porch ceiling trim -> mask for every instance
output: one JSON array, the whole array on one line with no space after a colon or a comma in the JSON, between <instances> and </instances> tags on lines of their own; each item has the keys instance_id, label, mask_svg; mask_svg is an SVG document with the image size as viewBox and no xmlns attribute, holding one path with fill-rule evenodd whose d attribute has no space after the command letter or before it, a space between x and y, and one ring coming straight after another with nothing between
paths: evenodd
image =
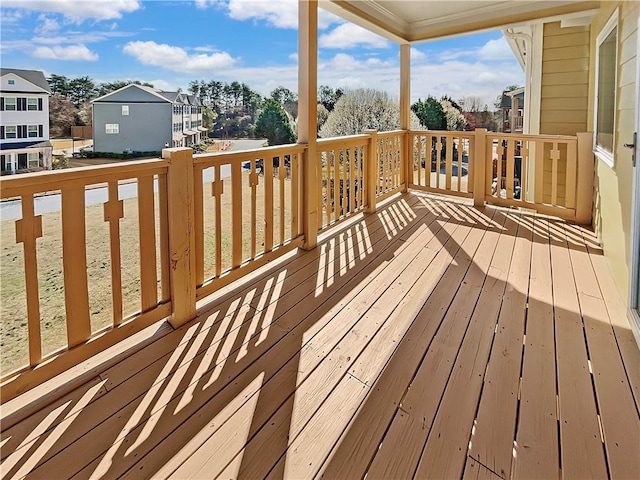
<instances>
[{"instance_id":1,"label":"porch ceiling trim","mask_svg":"<svg viewBox=\"0 0 640 480\"><path fill-rule=\"evenodd\" d=\"M390 40L400 44L417 42L491 29L499 29L539 21L544 18L555 17L591 10L599 7L600 2L591 0L581 1L552 0L543 2L537 1L506 1L484 2L476 8L468 8L467 2L462 3L459 10L441 15L434 13L428 7L433 0L423 0L425 15L408 23L399 13L405 2L381 2L377 0L325 0L321 2L322 8L353 22ZM398 12L389 10L384 4L393 5ZM415 10L416 2L407 2Z\"/></svg>"}]
</instances>

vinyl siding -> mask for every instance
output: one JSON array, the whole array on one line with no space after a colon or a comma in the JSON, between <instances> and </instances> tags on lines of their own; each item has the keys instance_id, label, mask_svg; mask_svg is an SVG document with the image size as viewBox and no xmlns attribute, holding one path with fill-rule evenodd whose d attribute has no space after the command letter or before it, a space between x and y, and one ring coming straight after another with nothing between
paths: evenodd
<instances>
[{"instance_id":1,"label":"vinyl siding","mask_svg":"<svg viewBox=\"0 0 640 480\"><path fill-rule=\"evenodd\" d=\"M640 3L631 1L625 2L604 2L597 16L593 19L591 36L592 54L592 61L595 62L596 37L617 7L619 15L618 32L618 53L616 99L617 109L615 119L614 160L615 164L612 168L600 160L596 160L596 192L594 218L594 227L600 238L617 285L624 298L628 298L631 258L631 220L633 171L631 161L631 150L623 148L623 144L631 141L635 126L637 100L636 95L638 16L640 12ZM595 76L593 72L590 77L590 90L588 124L593 131L594 114Z\"/></svg>"}]
</instances>

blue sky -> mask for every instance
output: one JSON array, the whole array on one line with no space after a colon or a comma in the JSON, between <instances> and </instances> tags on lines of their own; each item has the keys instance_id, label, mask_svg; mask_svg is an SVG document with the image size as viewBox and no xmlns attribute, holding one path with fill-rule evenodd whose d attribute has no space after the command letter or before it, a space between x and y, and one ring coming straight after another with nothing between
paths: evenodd
<instances>
[{"instance_id":1,"label":"blue sky","mask_svg":"<svg viewBox=\"0 0 640 480\"><path fill-rule=\"evenodd\" d=\"M197 79L245 82L264 95L280 84L297 91L297 0L175 0L171 1L113 0L3 0L1 8L1 49L2 67L35 69L72 77L89 75L98 83L116 80L133 79L151 82L158 88L169 90L187 88L189 81ZM447 94L457 99L463 96L480 96L489 104L506 85L524 83L524 75L499 30L414 45L412 49L412 98ZM385 90L397 96L399 88L399 49L397 45L322 10L319 19L319 84L350 88L367 87Z\"/></svg>"}]
</instances>

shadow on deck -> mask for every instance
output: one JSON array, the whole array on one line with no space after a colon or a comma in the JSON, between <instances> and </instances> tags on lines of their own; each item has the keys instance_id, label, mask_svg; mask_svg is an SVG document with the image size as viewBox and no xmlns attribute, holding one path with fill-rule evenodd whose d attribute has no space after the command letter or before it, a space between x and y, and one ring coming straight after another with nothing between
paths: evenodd
<instances>
[{"instance_id":1,"label":"shadow on deck","mask_svg":"<svg viewBox=\"0 0 640 480\"><path fill-rule=\"evenodd\" d=\"M198 318L176 331L163 330L152 343L124 354L120 361L60 398L19 420L20 408L3 420L1 453L4 478L132 477L220 478L363 478L507 478L511 477L564 478L640 477L639 443L640 356L600 250L592 232L543 216L491 207L479 212L465 201L417 193L394 197L373 215L362 216L325 234L314 251L294 253L201 302ZM71 371L56 381L70 381Z\"/></svg>"}]
</instances>

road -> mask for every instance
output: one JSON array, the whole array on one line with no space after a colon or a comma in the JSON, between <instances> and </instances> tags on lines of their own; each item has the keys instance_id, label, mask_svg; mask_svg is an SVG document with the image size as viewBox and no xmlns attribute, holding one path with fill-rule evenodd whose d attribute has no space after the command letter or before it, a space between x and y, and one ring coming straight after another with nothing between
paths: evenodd
<instances>
[{"instance_id":1,"label":"road","mask_svg":"<svg viewBox=\"0 0 640 480\"><path fill-rule=\"evenodd\" d=\"M61 195L57 193L34 198L34 207L36 215L59 211L61 208ZM0 203L0 220L15 220L21 218L21 200L12 200ZM85 206L103 203L108 200L108 194L107 187L89 188L85 193ZM264 145L264 140L257 140L242 139L235 140L232 147L229 151L234 151L247 150L260 148ZM119 185L119 198L122 200L130 198L135 198L137 195L137 184L134 182ZM212 167L203 171L203 182L212 181L214 176ZM230 166L223 166L221 169L221 178L225 178L229 176L231 171Z\"/></svg>"}]
</instances>

